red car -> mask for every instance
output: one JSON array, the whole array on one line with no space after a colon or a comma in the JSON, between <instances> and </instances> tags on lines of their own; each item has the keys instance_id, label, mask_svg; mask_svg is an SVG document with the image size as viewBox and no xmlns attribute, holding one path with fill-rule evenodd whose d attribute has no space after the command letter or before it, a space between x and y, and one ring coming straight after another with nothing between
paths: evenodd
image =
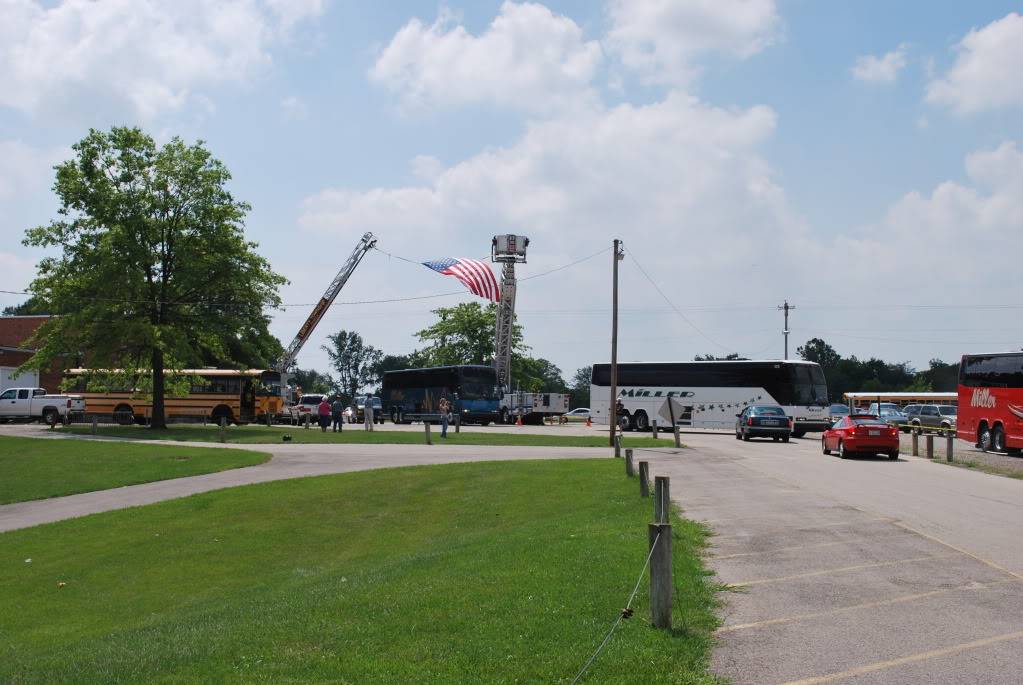
<instances>
[{"instance_id":1,"label":"red car","mask_svg":"<svg viewBox=\"0 0 1023 685\"><path fill-rule=\"evenodd\" d=\"M833 426L825 431L822 438L822 450L825 455L831 454L833 449L843 459L854 453L876 454L883 453L893 460L899 458L899 429L890 425L875 415L856 414L839 419Z\"/></svg>"}]
</instances>

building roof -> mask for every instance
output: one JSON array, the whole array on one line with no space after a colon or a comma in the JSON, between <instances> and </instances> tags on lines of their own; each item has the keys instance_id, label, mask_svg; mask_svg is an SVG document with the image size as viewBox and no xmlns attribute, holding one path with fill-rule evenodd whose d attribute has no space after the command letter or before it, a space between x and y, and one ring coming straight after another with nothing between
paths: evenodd
<instances>
[{"instance_id":1,"label":"building roof","mask_svg":"<svg viewBox=\"0 0 1023 685\"><path fill-rule=\"evenodd\" d=\"M29 315L24 316L0 316L0 347L26 349L25 341L46 321L50 318L50 315Z\"/></svg>"}]
</instances>

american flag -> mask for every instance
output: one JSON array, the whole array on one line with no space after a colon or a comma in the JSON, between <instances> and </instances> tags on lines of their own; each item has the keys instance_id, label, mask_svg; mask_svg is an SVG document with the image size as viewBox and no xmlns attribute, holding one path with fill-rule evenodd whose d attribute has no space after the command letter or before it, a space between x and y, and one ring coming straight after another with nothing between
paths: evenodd
<instances>
[{"instance_id":1,"label":"american flag","mask_svg":"<svg viewBox=\"0 0 1023 685\"><path fill-rule=\"evenodd\" d=\"M444 258L438 260L423 262L424 266L444 275L454 276L464 284L471 292L480 297L497 302L500 298L500 293L497 281L489 265L481 260L462 258Z\"/></svg>"}]
</instances>

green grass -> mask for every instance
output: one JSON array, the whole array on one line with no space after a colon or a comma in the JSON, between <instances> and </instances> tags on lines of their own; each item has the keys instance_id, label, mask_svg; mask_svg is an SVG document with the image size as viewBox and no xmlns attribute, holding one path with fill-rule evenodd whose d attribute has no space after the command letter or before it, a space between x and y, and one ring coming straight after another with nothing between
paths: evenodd
<instances>
[{"instance_id":1,"label":"green grass","mask_svg":"<svg viewBox=\"0 0 1023 685\"><path fill-rule=\"evenodd\" d=\"M1023 479L1023 470L1006 467L973 460L946 462L943 457L940 461L936 458L934 462L958 467L975 470L993 475L997 475L1017 479Z\"/></svg>"},{"instance_id":2,"label":"green grass","mask_svg":"<svg viewBox=\"0 0 1023 685\"><path fill-rule=\"evenodd\" d=\"M424 431L391 430L378 428L371 432L364 431L361 425L347 426L341 433L323 432L317 427L306 429L300 426L288 427L269 427L258 425L230 426L226 431L226 441L233 444L257 444L280 443L284 434L290 435L294 443L385 444L425 444ZM490 429L455 433L452 426L444 442L451 444L490 446L598 447L608 447L608 431L596 429L593 435L586 436L516 433L511 426L504 431ZM156 440L217 442L220 427L176 424L162 431L140 426L100 426L97 432L101 436ZM674 443L669 439L655 439L648 437L623 437L623 447L671 447ZM60 429L85 435L91 433L91 426L74 425ZM432 435L435 444L441 443L439 426L433 426Z\"/></svg>"},{"instance_id":3,"label":"green grass","mask_svg":"<svg viewBox=\"0 0 1023 685\"><path fill-rule=\"evenodd\" d=\"M219 471L263 463L270 459L269 454L246 450L74 440L41 439L17 437L0 437L0 504L47 498Z\"/></svg>"},{"instance_id":4,"label":"green grass","mask_svg":"<svg viewBox=\"0 0 1023 685\"><path fill-rule=\"evenodd\" d=\"M651 502L638 497L637 481L621 475L621 461L607 460L496 462L393 469L275 482L231 489L0 534L0 682L140 682L569 683L621 611L645 561ZM635 616L623 623L583 681L590 683L712 683L707 667L715 620L715 587L700 559L707 532L693 522L674 522L675 631L650 628L646 580L635 600Z\"/></svg>"}]
</instances>

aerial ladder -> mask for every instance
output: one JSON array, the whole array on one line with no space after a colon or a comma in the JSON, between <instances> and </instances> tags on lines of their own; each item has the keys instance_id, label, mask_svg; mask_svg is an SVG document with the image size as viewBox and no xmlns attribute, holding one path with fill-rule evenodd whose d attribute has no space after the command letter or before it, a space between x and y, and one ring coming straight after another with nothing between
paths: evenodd
<instances>
[{"instance_id":1,"label":"aerial ladder","mask_svg":"<svg viewBox=\"0 0 1023 685\"><path fill-rule=\"evenodd\" d=\"M308 317L282 356L277 365L277 370L281 375L281 383L282 393L286 393L287 381L286 374L295 361L299 352L340 292L367 252L374 248L377 242L375 236L370 232L366 232Z\"/></svg>"}]
</instances>

